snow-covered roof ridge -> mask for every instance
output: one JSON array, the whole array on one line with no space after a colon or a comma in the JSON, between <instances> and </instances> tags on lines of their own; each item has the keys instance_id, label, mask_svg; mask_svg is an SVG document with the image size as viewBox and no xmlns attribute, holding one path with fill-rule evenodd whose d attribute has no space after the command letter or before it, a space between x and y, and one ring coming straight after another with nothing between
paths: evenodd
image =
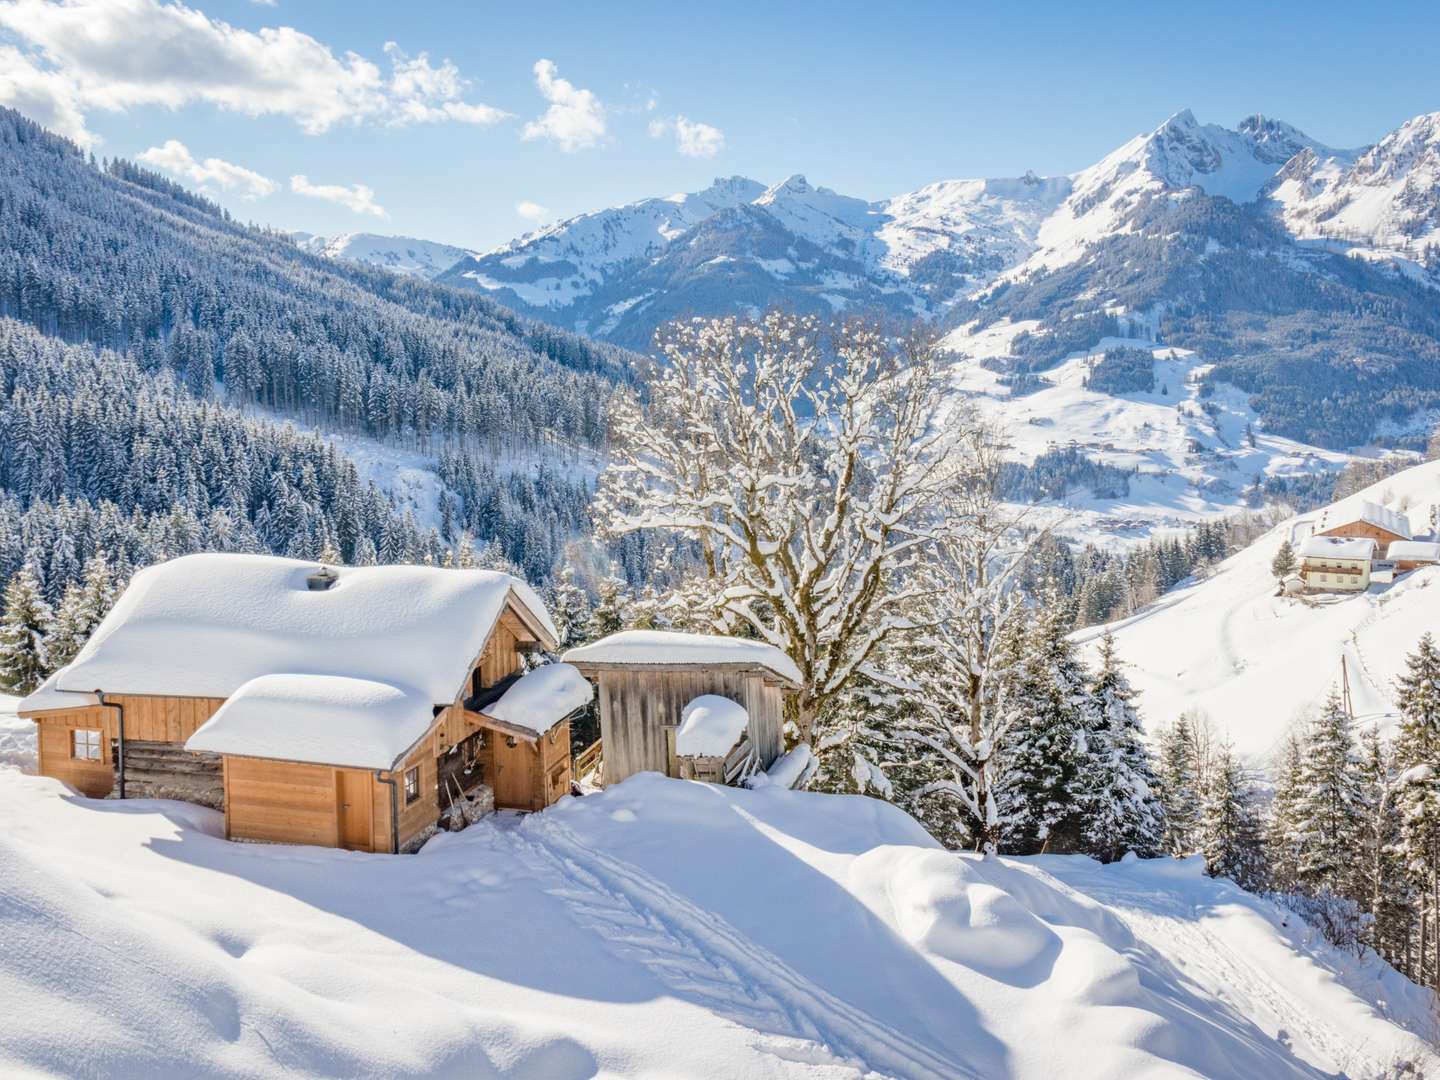
<instances>
[{"instance_id":1,"label":"snow-covered roof ridge","mask_svg":"<svg viewBox=\"0 0 1440 1080\"><path fill-rule=\"evenodd\" d=\"M526 583L502 572L415 566L338 567L334 586L312 592L305 583L317 563L262 555L212 553L185 556L141 570L76 658L58 674L55 690L227 698L253 679L277 673L338 676L411 688L430 705L450 702L505 609L513 604L550 645L557 635L542 601Z\"/></svg>"},{"instance_id":2,"label":"snow-covered roof ridge","mask_svg":"<svg viewBox=\"0 0 1440 1080\"><path fill-rule=\"evenodd\" d=\"M598 666L686 666L762 668L787 681L799 685L803 680L799 668L786 654L776 647L754 640L712 635L650 630L632 630L617 633L590 644L567 651L561 659L568 663Z\"/></svg>"},{"instance_id":3,"label":"snow-covered roof ridge","mask_svg":"<svg viewBox=\"0 0 1440 1080\"><path fill-rule=\"evenodd\" d=\"M572 665L563 662L544 665L525 674L513 683L497 701L483 709L483 714L510 726L525 729L538 737L547 733L557 724L593 700L594 690L589 681Z\"/></svg>"},{"instance_id":4,"label":"snow-covered roof ridge","mask_svg":"<svg viewBox=\"0 0 1440 1080\"><path fill-rule=\"evenodd\" d=\"M1375 526L1408 538L1413 538L1408 515L1367 499L1354 504L1348 500L1326 508L1320 515L1317 532L1321 532L1358 521Z\"/></svg>"},{"instance_id":5,"label":"snow-covered roof ridge","mask_svg":"<svg viewBox=\"0 0 1440 1080\"><path fill-rule=\"evenodd\" d=\"M420 690L362 678L331 675L277 673L258 676L239 687L219 710L188 739L185 749L230 755L280 759L327 765L391 770L428 731L433 719L431 704Z\"/></svg>"},{"instance_id":6,"label":"snow-covered roof ridge","mask_svg":"<svg viewBox=\"0 0 1440 1080\"><path fill-rule=\"evenodd\" d=\"M1329 537L1316 535L1308 538L1302 543L1299 554L1302 558L1317 558L1374 559L1378 542L1369 538Z\"/></svg>"},{"instance_id":7,"label":"snow-covered roof ridge","mask_svg":"<svg viewBox=\"0 0 1440 1080\"><path fill-rule=\"evenodd\" d=\"M738 742L748 727L749 719L747 710L737 702L719 695L707 694L697 697L684 706L676 736L676 753L685 756L725 756Z\"/></svg>"},{"instance_id":8,"label":"snow-covered roof ridge","mask_svg":"<svg viewBox=\"0 0 1440 1080\"><path fill-rule=\"evenodd\" d=\"M1394 560L1440 561L1440 542L1416 540L1403 540L1390 543L1387 549L1387 558Z\"/></svg>"}]
</instances>

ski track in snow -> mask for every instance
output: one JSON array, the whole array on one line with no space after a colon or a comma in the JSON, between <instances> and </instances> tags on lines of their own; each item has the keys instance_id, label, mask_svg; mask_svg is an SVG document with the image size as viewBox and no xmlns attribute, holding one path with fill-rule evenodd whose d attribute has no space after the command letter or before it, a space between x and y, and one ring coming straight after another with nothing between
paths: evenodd
<instances>
[{"instance_id":1,"label":"ski track in snow","mask_svg":"<svg viewBox=\"0 0 1440 1080\"><path fill-rule=\"evenodd\" d=\"M761 1035L758 1048L789 1061L850 1066L858 1076L899 1077L916 1080L981 1080L978 1073L905 1036L824 990L713 914L701 908L633 864L586 848L568 827L556 821L531 818L507 833L520 859L533 867L540 880L559 878L563 884L546 891L566 903L581 922L593 930L622 958L639 960L673 992Z\"/></svg>"}]
</instances>

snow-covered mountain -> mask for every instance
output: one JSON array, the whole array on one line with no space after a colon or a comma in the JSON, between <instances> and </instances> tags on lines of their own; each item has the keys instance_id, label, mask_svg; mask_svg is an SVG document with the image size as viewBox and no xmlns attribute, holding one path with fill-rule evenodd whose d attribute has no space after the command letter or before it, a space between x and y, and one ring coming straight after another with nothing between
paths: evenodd
<instances>
[{"instance_id":1,"label":"snow-covered mountain","mask_svg":"<svg viewBox=\"0 0 1440 1080\"><path fill-rule=\"evenodd\" d=\"M1336 240L1347 246L1396 258L1432 263L1440 243L1440 111L1415 117L1362 153L1335 153L1313 148L1290 159L1266 193L1280 205L1286 225L1298 238Z\"/></svg>"},{"instance_id":2,"label":"snow-covered mountain","mask_svg":"<svg viewBox=\"0 0 1440 1080\"><path fill-rule=\"evenodd\" d=\"M311 254L369 264L401 274L433 279L473 252L447 244L408 237L382 235L367 233L349 233L329 237L298 232L290 234L297 246Z\"/></svg>"},{"instance_id":3,"label":"snow-covered mountain","mask_svg":"<svg viewBox=\"0 0 1440 1080\"><path fill-rule=\"evenodd\" d=\"M1429 1035L1434 997L1370 955L1360 958L1332 947L1292 912L1204 873L1200 857L1098 863L1080 855L991 860L943 850L903 812L871 798L721 787L648 775L526 817L500 815L434 839L415 857L226 842L219 812L163 800L98 801L77 797L57 782L0 767L0 894L4 899L0 1073L72 1076L82 1053L116 1076L261 1075L588 1077L955 1080L1150 1077L1421 1077L1440 1069Z\"/></svg>"},{"instance_id":4,"label":"snow-covered mountain","mask_svg":"<svg viewBox=\"0 0 1440 1080\"><path fill-rule=\"evenodd\" d=\"M1431 531L1433 507L1440 506L1440 464L1439 460L1412 467L1328 507L1285 521L1244 550L1217 565L1203 580L1176 588L1134 616L1112 625L1081 630L1076 637L1095 644L1107 629L1114 633L1118 651L1137 690L1147 725L1168 724L1186 710L1200 709L1233 741L1238 751L1255 760L1266 761L1295 722L1309 719L1341 676L1342 656L1346 663L1357 719L1388 732L1396 721L1394 680L1424 632L1440 632L1440 568L1419 569L1356 596L1280 597L1269 566L1282 541L1297 543L1310 534L1323 513L1332 522L1354 517L1363 501L1374 502L1408 515L1413 532Z\"/></svg>"}]
</instances>

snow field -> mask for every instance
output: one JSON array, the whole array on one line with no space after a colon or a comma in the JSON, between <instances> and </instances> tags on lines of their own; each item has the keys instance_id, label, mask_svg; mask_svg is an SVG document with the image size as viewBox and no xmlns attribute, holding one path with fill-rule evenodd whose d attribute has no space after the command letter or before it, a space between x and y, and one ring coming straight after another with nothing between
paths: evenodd
<instances>
[{"instance_id":1,"label":"snow field","mask_svg":"<svg viewBox=\"0 0 1440 1080\"><path fill-rule=\"evenodd\" d=\"M1188 1077L1366 1077L1401 1059L1440 1069L1421 1044L1430 996L1384 970L1336 953L1286 913L1184 863L1127 861L1103 867L1084 857L985 860L941 851L911 818L874 799L769 790L751 792L640 775L600 795L565 800L540 816L497 815L459 834L442 834L412 859L222 841L217 813L163 801L95 802L68 795L54 780L0 772L0 921L7 947L0 951L0 1071L69 1072L77 1060L102 1060L112 1075L267 1075L625 1077Z\"/></svg>"}]
</instances>

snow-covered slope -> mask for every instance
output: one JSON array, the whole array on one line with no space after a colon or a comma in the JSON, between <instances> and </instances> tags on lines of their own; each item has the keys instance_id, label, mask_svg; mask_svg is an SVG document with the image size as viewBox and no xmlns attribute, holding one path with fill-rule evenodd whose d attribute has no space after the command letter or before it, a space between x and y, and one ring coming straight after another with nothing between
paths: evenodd
<instances>
[{"instance_id":1,"label":"snow-covered slope","mask_svg":"<svg viewBox=\"0 0 1440 1080\"><path fill-rule=\"evenodd\" d=\"M1110 626L1136 688L1148 726L1167 724L1187 709L1202 709L1243 754L1262 761L1274 750L1294 722L1307 719L1341 677L1341 657L1346 661L1357 719L1388 729L1395 722L1394 681L1423 632L1440 633L1440 567L1418 570L1356 596L1279 597L1269 565L1283 540L1297 542L1310 534L1322 510L1284 522L1243 551L1219 564L1204 580L1176 588L1133 617ZM1440 460L1408 469L1333 505L1328 513L1338 521L1367 500L1408 512L1413 530L1428 531L1432 505L1440 504ZM1076 636L1094 646L1105 628L1089 628Z\"/></svg>"},{"instance_id":2,"label":"snow-covered slope","mask_svg":"<svg viewBox=\"0 0 1440 1080\"><path fill-rule=\"evenodd\" d=\"M312 254L334 259L343 259L369 264L401 274L434 279L472 252L466 249L443 243L409 237L389 236L366 233L351 233L327 237L298 232L291 235L299 248Z\"/></svg>"},{"instance_id":3,"label":"snow-covered slope","mask_svg":"<svg viewBox=\"0 0 1440 1080\"><path fill-rule=\"evenodd\" d=\"M15 714L20 698L13 695L0 693L0 769L11 767L33 772L36 766L36 736L34 724L28 720L22 720Z\"/></svg>"},{"instance_id":4,"label":"snow-covered slope","mask_svg":"<svg viewBox=\"0 0 1440 1080\"><path fill-rule=\"evenodd\" d=\"M1422 259L1427 249L1440 244L1440 111L1415 117L1367 150L1356 153L1310 151L1289 162L1267 192L1280 205L1287 227L1298 237L1332 240L1369 256L1411 260Z\"/></svg>"},{"instance_id":5,"label":"snow-covered slope","mask_svg":"<svg viewBox=\"0 0 1440 1080\"><path fill-rule=\"evenodd\" d=\"M1408 1061L1418 1076L1440 1067L1421 1039L1432 997L1384 967L1333 951L1296 919L1185 862L1098 864L1079 856L987 861L942 851L901 812L870 799L769 790L750 792L640 775L603 794L567 800L541 815L493 817L405 858L222 841L219 814L174 802L98 802L66 796L56 782L0 770L0 1010L0 1070L71 1075L79 1061L109 1075L419 1075L579 1080L590 1077L1021 1078L1373 1076Z\"/></svg>"}]
</instances>

